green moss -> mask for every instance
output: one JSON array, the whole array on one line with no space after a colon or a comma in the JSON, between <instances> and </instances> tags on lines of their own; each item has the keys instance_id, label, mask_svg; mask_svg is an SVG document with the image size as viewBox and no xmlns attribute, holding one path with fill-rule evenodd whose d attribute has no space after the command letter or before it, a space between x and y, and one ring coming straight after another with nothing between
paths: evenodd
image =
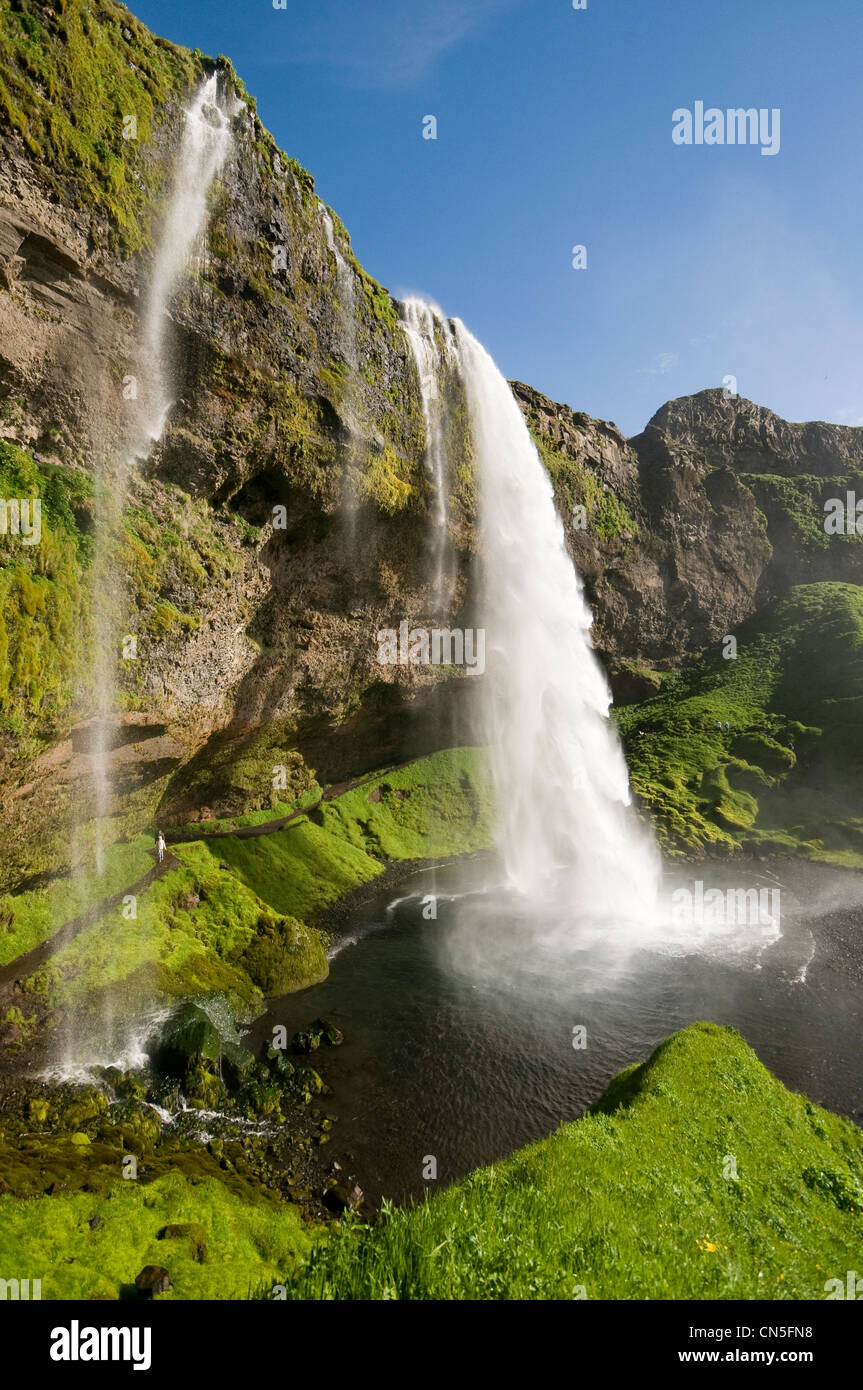
<instances>
[{"instance_id":1,"label":"green moss","mask_svg":"<svg viewBox=\"0 0 863 1390\"><path fill-rule=\"evenodd\" d=\"M345 893L376 878L390 861L444 857L486 848L492 844L494 811L484 752L478 749L453 749L421 759L407 767L376 778L322 806L309 818L268 836L214 841L208 851L228 864L237 877L277 911L307 920ZM186 846L177 849L185 857Z\"/></svg>"},{"instance_id":2,"label":"green moss","mask_svg":"<svg viewBox=\"0 0 863 1390\"><path fill-rule=\"evenodd\" d=\"M824 503L828 498L841 497L859 486L858 475L829 477L801 474L786 478L776 474L740 474L740 481L750 488L767 520L768 534L783 545L792 545L804 554L825 550L838 545L854 545L860 543L857 536L830 536L824 530Z\"/></svg>"},{"instance_id":3,"label":"green moss","mask_svg":"<svg viewBox=\"0 0 863 1390\"><path fill-rule=\"evenodd\" d=\"M109 218L111 244L128 254L140 248L146 239L150 208L163 176L159 161L143 157L166 102L184 96L201 74L201 58L154 37L125 7L110 0L68 0L62 4L38 4L33 0L28 13L6 7L0 10L0 55L4 72L0 88L0 138L11 129L21 134L31 154L40 161L43 176L61 200ZM137 123L137 139L124 139L124 122L132 116Z\"/></svg>"},{"instance_id":4,"label":"green moss","mask_svg":"<svg viewBox=\"0 0 863 1390\"><path fill-rule=\"evenodd\" d=\"M551 447L532 431L533 439L548 473L562 509L570 516L577 505L585 506L588 529L595 534L607 538L628 535L634 538L638 532L638 526L627 508L625 500L604 486L590 469Z\"/></svg>"},{"instance_id":5,"label":"green moss","mask_svg":"<svg viewBox=\"0 0 863 1390\"><path fill-rule=\"evenodd\" d=\"M788 597L743 626L738 633L738 658L725 661L718 651L686 669L666 675L659 694L643 703L621 707L615 714L624 737L633 788L653 816L661 843L668 853L738 852L794 853L847 865L863 865L863 802L860 791L863 768L863 588L845 584L818 584L794 588Z\"/></svg>"},{"instance_id":6,"label":"green moss","mask_svg":"<svg viewBox=\"0 0 863 1390\"><path fill-rule=\"evenodd\" d=\"M41 538L38 544L24 545L20 535L0 535L0 729L19 735L36 732L47 737L72 702L79 666L85 664L90 636L90 612L84 577L92 555L88 529L92 504L92 489L88 479L76 470L38 463L20 448L0 440L0 499L40 499L41 508Z\"/></svg>"},{"instance_id":7,"label":"green moss","mask_svg":"<svg viewBox=\"0 0 863 1390\"><path fill-rule=\"evenodd\" d=\"M386 1211L383 1223L372 1230L349 1226L342 1235L317 1248L295 1278L286 1277L289 1297L299 1299L716 1300L823 1300L826 1281L855 1267L863 1231L863 1137L853 1124L818 1108L780 1085L733 1030L701 1022L667 1039L646 1063L623 1072L587 1114L550 1137L457 1182L419 1207Z\"/></svg>"},{"instance_id":8,"label":"green moss","mask_svg":"<svg viewBox=\"0 0 863 1390\"><path fill-rule=\"evenodd\" d=\"M40 887L0 898L0 966L29 951L56 931L66 922L127 887L146 874L153 865L151 836L145 835L130 843L117 843L106 848L102 875L94 873L59 877Z\"/></svg>"},{"instance_id":9,"label":"green moss","mask_svg":"<svg viewBox=\"0 0 863 1390\"><path fill-rule=\"evenodd\" d=\"M147 1263L167 1267L173 1287L159 1299L232 1300L245 1298L260 1281L273 1286L312 1245L313 1238L293 1206L264 1199L259 1188L235 1183L236 1191L217 1178L194 1179L175 1172L149 1183L114 1181L104 1193L71 1192L22 1200L9 1196L0 1197L0 1262L6 1270L25 1268L42 1281L42 1300L116 1299L130 1289L137 1274ZM87 1156L87 1165L95 1164L95 1157Z\"/></svg>"},{"instance_id":10,"label":"green moss","mask_svg":"<svg viewBox=\"0 0 863 1390\"><path fill-rule=\"evenodd\" d=\"M417 497L416 479L412 477L413 469L409 462L398 455L395 449L386 445L382 450L370 453L367 466L359 479L359 490L363 497L374 502L381 511L388 515L393 515L407 508Z\"/></svg>"},{"instance_id":11,"label":"green moss","mask_svg":"<svg viewBox=\"0 0 863 1390\"><path fill-rule=\"evenodd\" d=\"M219 813L213 819L202 823L202 830L257 824L284 816L320 794L320 788L300 754L292 748L296 731L289 722L275 720L246 738L213 737L173 778L165 794L165 803L210 807Z\"/></svg>"},{"instance_id":12,"label":"green moss","mask_svg":"<svg viewBox=\"0 0 863 1390\"><path fill-rule=\"evenodd\" d=\"M194 842L178 848L183 865L154 882L136 904L136 917L128 918L118 908L83 931L34 975L29 983L54 1007L100 1009L106 992L131 1009L160 996L186 997L225 994L237 1007L258 1009L266 987L275 981L296 989L325 977L327 969L323 937L300 921L280 919L240 878L225 870L203 845Z\"/></svg>"}]
</instances>

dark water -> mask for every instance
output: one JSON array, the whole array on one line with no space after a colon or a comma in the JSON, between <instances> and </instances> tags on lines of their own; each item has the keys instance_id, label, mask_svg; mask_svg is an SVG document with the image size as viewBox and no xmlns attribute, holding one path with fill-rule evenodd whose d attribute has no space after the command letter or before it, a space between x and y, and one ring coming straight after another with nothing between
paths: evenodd
<instances>
[{"instance_id":1,"label":"dark water","mask_svg":"<svg viewBox=\"0 0 863 1390\"><path fill-rule=\"evenodd\" d=\"M500 1157L577 1116L625 1064L644 1059L669 1032L702 1018L737 1027L765 1064L793 1089L860 1122L863 1117L863 1057L860 1046L863 922L861 877L808 865L777 868L782 884L782 939L754 948L750 939L708 945L625 949L610 936L579 951L564 937L536 937L537 923L498 893L470 896L489 868L476 863L414 878L359 912L324 984L276 1002L254 1031L259 1039L280 1023L291 1033L322 1013L339 1024L348 1039L339 1050L320 1049L312 1059L334 1092L323 1104L337 1120L329 1153L355 1175L370 1197L421 1195L426 1156L437 1159L438 1186ZM423 894L437 893L437 920L423 920ZM586 1048L573 1048L573 1028L586 1027ZM758 866L763 882L775 883L774 871Z\"/></svg>"}]
</instances>

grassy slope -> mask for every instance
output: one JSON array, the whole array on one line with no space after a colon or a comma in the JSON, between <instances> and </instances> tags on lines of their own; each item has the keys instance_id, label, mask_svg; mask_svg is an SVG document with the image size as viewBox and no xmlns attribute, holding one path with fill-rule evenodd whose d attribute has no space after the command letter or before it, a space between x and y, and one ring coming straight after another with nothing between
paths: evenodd
<instances>
[{"instance_id":1,"label":"grassy slope","mask_svg":"<svg viewBox=\"0 0 863 1390\"><path fill-rule=\"evenodd\" d=\"M572 1299L580 1286L587 1298L821 1299L826 1281L855 1267L863 1234L863 1137L854 1126L786 1090L761 1064L735 1031L702 1022L670 1037L647 1062L621 1072L591 1111L547 1138L457 1183L421 1206L388 1213L377 1228L348 1227L334 1234L302 1226L295 1210L242 1179L180 1169L144 1182L103 1182L99 1191L24 1198L0 1197L0 1265L43 1278L42 1298L115 1297L146 1262L166 1265L172 1277L171 1298L271 1297L273 1285L284 1283L292 1299ZM206 1261L199 1263L189 1239L158 1240L165 1223L199 1222L207 1245ZM736 1160L738 1179L724 1176L730 1154ZM104 1223L92 1232L88 1222L98 1214Z\"/></svg>"},{"instance_id":2,"label":"grassy slope","mask_svg":"<svg viewBox=\"0 0 863 1390\"><path fill-rule=\"evenodd\" d=\"M103 875L92 873L73 878L60 878L40 887L0 898L0 965L6 964L27 952L50 936L66 922L142 877L153 867L153 842L149 835L143 835L128 844L118 843L106 849Z\"/></svg>"},{"instance_id":3,"label":"grassy slope","mask_svg":"<svg viewBox=\"0 0 863 1390\"><path fill-rule=\"evenodd\" d=\"M664 679L660 694L642 704L622 707L618 713L634 788L653 815L661 842L667 851L731 853L737 850L795 854L863 867L863 800L860 793L863 753L863 588L837 583L803 586L738 630L738 659L725 661L718 653Z\"/></svg>"},{"instance_id":4,"label":"grassy slope","mask_svg":"<svg viewBox=\"0 0 863 1390\"><path fill-rule=\"evenodd\" d=\"M288 1291L294 1298L413 1299L571 1299L580 1285L588 1298L823 1299L825 1281L855 1267L863 1234L863 1135L852 1125L786 1090L762 1065L735 1031L702 1022L670 1037L645 1064L623 1071L589 1113L548 1138L470 1176L419 1207L392 1212L378 1229L349 1231L316 1250ZM723 1176L728 1154L736 1158L738 1181Z\"/></svg>"},{"instance_id":5,"label":"grassy slope","mask_svg":"<svg viewBox=\"0 0 863 1390\"><path fill-rule=\"evenodd\" d=\"M305 917L379 875L387 862L417 858L436 858L487 848L492 843L493 805L485 774L484 753L478 749L452 749L426 757L400 770L386 774L323 805L315 819L301 822L271 836L242 840L220 840L207 847L212 854L227 862L235 874L278 911Z\"/></svg>"},{"instance_id":6,"label":"grassy slope","mask_svg":"<svg viewBox=\"0 0 863 1390\"><path fill-rule=\"evenodd\" d=\"M492 801L484 779L484 760L480 749L457 749L439 753L382 776L325 804L318 814L321 824L306 820L274 834L239 840L230 838L175 846L181 866L153 884L138 901L136 919L126 919L119 909L82 932L31 979L53 1005L78 1007L87 999L94 1007L103 988L120 993L132 1008L150 994L191 995L227 992L239 1004L255 1007L265 997L297 990L327 975L323 936L307 921L341 895L381 875L388 861L444 856L488 847L491 841Z\"/></svg>"},{"instance_id":7,"label":"grassy slope","mask_svg":"<svg viewBox=\"0 0 863 1390\"><path fill-rule=\"evenodd\" d=\"M120 994L132 1009L149 997L166 995L189 996L226 992L238 1005L257 1006L263 994L282 994L326 977L327 969L323 939L314 929L272 910L197 845L184 847L184 865L155 882L138 901L136 918L125 918L119 908L79 934L32 977L30 983L43 992L54 1006L80 1006L86 1001L96 1009L101 991L107 989Z\"/></svg>"}]
</instances>

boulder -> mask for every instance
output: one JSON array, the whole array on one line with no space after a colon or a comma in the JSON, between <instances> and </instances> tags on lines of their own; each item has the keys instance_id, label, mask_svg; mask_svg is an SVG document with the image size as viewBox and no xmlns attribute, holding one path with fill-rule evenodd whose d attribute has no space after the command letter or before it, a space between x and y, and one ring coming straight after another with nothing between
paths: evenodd
<instances>
[{"instance_id":1,"label":"boulder","mask_svg":"<svg viewBox=\"0 0 863 1390\"><path fill-rule=\"evenodd\" d=\"M142 1298L151 1298L160 1293L166 1292L172 1285L168 1271L164 1267L153 1265L148 1265L143 1268L136 1277L134 1282L139 1294Z\"/></svg>"},{"instance_id":2,"label":"boulder","mask_svg":"<svg viewBox=\"0 0 863 1390\"><path fill-rule=\"evenodd\" d=\"M184 1075L189 1067L204 1062L217 1062L224 1057L237 1070L243 1071L253 1060L252 1053L241 1044L233 1014L227 1002L220 997L210 999L190 1001L183 1004L163 1023L159 1032L151 1044L151 1054L157 1067L174 1075Z\"/></svg>"}]
</instances>

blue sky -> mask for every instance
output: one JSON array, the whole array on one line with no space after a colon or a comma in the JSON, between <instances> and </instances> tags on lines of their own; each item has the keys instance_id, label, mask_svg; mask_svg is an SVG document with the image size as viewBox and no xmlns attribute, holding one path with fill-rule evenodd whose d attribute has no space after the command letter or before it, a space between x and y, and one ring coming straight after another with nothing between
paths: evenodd
<instances>
[{"instance_id":1,"label":"blue sky","mask_svg":"<svg viewBox=\"0 0 863 1390\"><path fill-rule=\"evenodd\" d=\"M154 30L173 40L231 57L279 144L314 173L319 194L343 217L361 263L395 294L423 293L466 321L507 374L635 434L665 400L736 378L740 393L788 417L863 424L863 271L861 267L863 107L863 3L852 0L593 0L577 12L569 0L288 0L285 11L264 0L138 0L129 7ZM774 157L749 146L677 146L671 141L672 111L700 101L710 106L781 109L781 149ZM587 270L572 269L572 247L587 245ZM437 117L437 141L421 138L426 115Z\"/></svg>"}]
</instances>

